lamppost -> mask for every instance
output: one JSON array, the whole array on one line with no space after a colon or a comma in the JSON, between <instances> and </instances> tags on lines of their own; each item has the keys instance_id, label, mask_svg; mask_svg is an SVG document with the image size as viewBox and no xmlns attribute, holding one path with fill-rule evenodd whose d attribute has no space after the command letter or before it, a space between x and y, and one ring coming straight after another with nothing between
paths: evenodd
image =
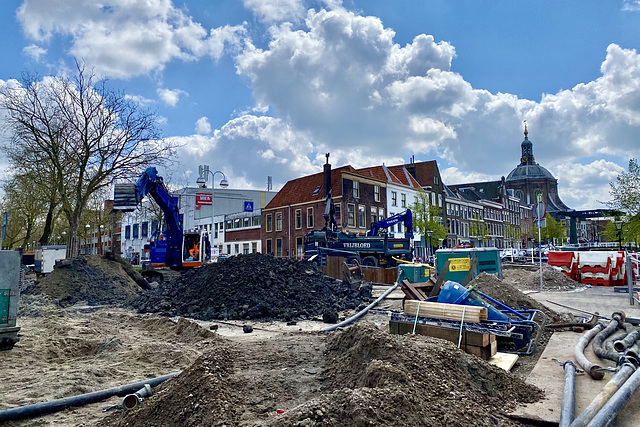
<instances>
[{"instance_id":1,"label":"lamppost","mask_svg":"<svg viewBox=\"0 0 640 427\"><path fill-rule=\"evenodd\" d=\"M85 229L86 230L85 235L85 248L86 254L90 254L90 247L88 242L89 240L89 231L91 227L91 225L90 224L86 224Z\"/></svg>"},{"instance_id":2,"label":"lamppost","mask_svg":"<svg viewBox=\"0 0 640 427\"><path fill-rule=\"evenodd\" d=\"M199 168L200 175L196 181L197 185L201 188L206 188L206 183L208 178L208 174L211 174L212 178L211 199L211 218L210 241L210 245L211 249L213 248L214 236L214 198L215 178L215 174L218 173L222 174L223 179L220 180L219 185L221 188L225 188L229 186L229 184L224 173L222 171L218 170L214 172L211 172L208 165L200 165Z\"/></svg>"},{"instance_id":3,"label":"lamppost","mask_svg":"<svg viewBox=\"0 0 640 427\"><path fill-rule=\"evenodd\" d=\"M622 248L621 240L622 236L622 230L623 222L620 220L618 220L614 222L617 232L618 241L619 245L619 249L621 252Z\"/></svg>"},{"instance_id":4,"label":"lamppost","mask_svg":"<svg viewBox=\"0 0 640 427\"><path fill-rule=\"evenodd\" d=\"M431 237L433 233L433 231L431 230L427 230L426 233L428 237L428 255L430 261L431 253Z\"/></svg>"}]
</instances>

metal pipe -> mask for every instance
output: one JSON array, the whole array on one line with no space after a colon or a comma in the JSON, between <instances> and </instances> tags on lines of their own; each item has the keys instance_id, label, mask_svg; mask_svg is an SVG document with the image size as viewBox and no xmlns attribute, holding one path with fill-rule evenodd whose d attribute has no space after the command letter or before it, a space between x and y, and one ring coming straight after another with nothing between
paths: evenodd
<instances>
[{"instance_id":1,"label":"metal pipe","mask_svg":"<svg viewBox=\"0 0 640 427\"><path fill-rule=\"evenodd\" d=\"M636 370L629 378L615 393L592 419L588 426L593 427L601 427L608 426L616 417L628 402L630 398L636 391L640 385L640 370Z\"/></svg>"},{"instance_id":2,"label":"metal pipe","mask_svg":"<svg viewBox=\"0 0 640 427\"><path fill-rule=\"evenodd\" d=\"M330 332L342 327L346 326L354 322L366 314L369 310L375 306L393 291L399 287L400 283L396 281L396 284L387 290L379 297L369 305L365 308L351 317L335 325L333 325L322 330L324 332Z\"/></svg>"},{"instance_id":3,"label":"metal pipe","mask_svg":"<svg viewBox=\"0 0 640 427\"><path fill-rule=\"evenodd\" d=\"M571 423L570 427L584 427L594 418L607 402L620 388L631 375L636 371L636 367L623 358L621 361L620 369L616 373L597 396L592 401L584 411Z\"/></svg>"},{"instance_id":4,"label":"metal pipe","mask_svg":"<svg viewBox=\"0 0 640 427\"><path fill-rule=\"evenodd\" d=\"M612 315L612 319L606 327L605 329L600 332L594 337L592 347L595 355L600 358L605 358L617 362L620 358L620 354L615 351L607 351L603 347L604 340L615 332L624 320L625 316L623 312L614 312Z\"/></svg>"},{"instance_id":5,"label":"metal pipe","mask_svg":"<svg viewBox=\"0 0 640 427\"><path fill-rule=\"evenodd\" d=\"M559 427L569 427L575 416L575 381L576 365L571 361L566 361L563 365L565 376L563 395Z\"/></svg>"},{"instance_id":6,"label":"metal pipe","mask_svg":"<svg viewBox=\"0 0 640 427\"><path fill-rule=\"evenodd\" d=\"M596 380L600 380L604 378L604 374L601 370L602 368L598 365L591 363L584 355L584 350L588 345L592 338L598 334L605 326L599 323L597 325L582 335L574 349L574 355L577 362L590 376L592 378Z\"/></svg>"},{"instance_id":7,"label":"metal pipe","mask_svg":"<svg viewBox=\"0 0 640 427\"><path fill-rule=\"evenodd\" d=\"M623 351L627 348L632 346L640 337L640 326L627 335L624 339L614 342L614 349L617 351Z\"/></svg>"},{"instance_id":8,"label":"metal pipe","mask_svg":"<svg viewBox=\"0 0 640 427\"><path fill-rule=\"evenodd\" d=\"M170 378L179 374L181 371L180 371L151 379L103 390L54 400L47 402L41 402L33 404L21 406L0 411L0 421L4 421L24 418L28 418L59 411L72 406L78 406L101 401L115 395L122 396L138 391L148 383L151 387L156 386Z\"/></svg>"},{"instance_id":9,"label":"metal pipe","mask_svg":"<svg viewBox=\"0 0 640 427\"><path fill-rule=\"evenodd\" d=\"M553 304L575 311L581 312L587 314L598 316L602 319L607 320L612 320L608 318L600 315L598 313L594 313L580 309L576 308L566 305L555 302L547 299L546 301Z\"/></svg>"}]
</instances>

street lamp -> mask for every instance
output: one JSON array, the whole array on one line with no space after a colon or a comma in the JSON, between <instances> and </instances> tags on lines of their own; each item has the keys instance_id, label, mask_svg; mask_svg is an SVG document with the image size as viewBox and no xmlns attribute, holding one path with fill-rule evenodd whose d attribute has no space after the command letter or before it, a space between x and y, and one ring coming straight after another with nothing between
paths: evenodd
<instances>
[{"instance_id":1,"label":"street lamp","mask_svg":"<svg viewBox=\"0 0 640 427\"><path fill-rule=\"evenodd\" d=\"M623 222L620 220L618 220L614 222L617 232L618 241L619 245L619 249L621 252L622 248L621 240L622 234L622 230Z\"/></svg>"},{"instance_id":2,"label":"street lamp","mask_svg":"<svg viewBox=\"0 0 640 427\"><path fill-rule=\"evenodd\" d=\"M86 229L85 236L85 249L87 254L91 253L90 252L90 249L88 241L89 231L91 227L91 225L90 224L86 224L85 229Z\"/></svg>"},{"instance_id":3,"label":"street lamp","mask_svg":"<svg viewBox=\"0 0 640 427\"><path fill-rule=\"evenodd\" d=\"M218 173L222 174L222 178L219 183L220 188L227 188L229 184L224 173L222 171L218 170L214 172L211 172L208 165L200 165L199 168L200 175L196 181L197 185L201 188L206 188L206 182L210 173L212 177L211 194L211 218L210 241L210 248L213 248L214 234L214 198L215 178L215 174Z\"/></svg>"}]
</instances>

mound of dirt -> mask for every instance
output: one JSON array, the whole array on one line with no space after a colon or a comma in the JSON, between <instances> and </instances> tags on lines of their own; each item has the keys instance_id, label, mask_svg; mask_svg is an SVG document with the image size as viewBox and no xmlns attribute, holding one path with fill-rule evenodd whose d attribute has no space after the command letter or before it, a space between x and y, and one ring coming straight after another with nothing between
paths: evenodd
<instances>
[{"instance_id":1,"label":"mound of dirt","mask_svg":"<svg viewBox=\"0 0 640 427\"><path fill-rule=\"evenodd\" d=\"M506 372L460 350L451 342L420 336L393 336L369 323L362 323L330 336L325 355L328 365L323 393L277 418L270 425L341 426L348 420L350 425L409 425L420 426L517 425L506 417L506 412L518 403L534 402L542 398L543 392Z\"/></svg>"},{"instance_id":2,"label":"mound of dirt","mask_svg":"<svg viewBox=\"0 0 640 427\"><path fill-rule=\"evenodd\" d=\"M543 290L566 290L575 289L576 287L583 286L578 282L574 281L561 271L547 264L542 264L542 268ZM540 273L539 269L537 269L513 281L514 286L521 290L527 290L536 291L540 290Z\"/></svg>"},{"instance_id":3,"label":"mound of dirt","mask_svg":"<svg viewBox=\"0 0 640 427\"><path fill-rule=\"evenodd\" d=\"M559 314L518 290L514 286L499 279L494 275L482 273L470 282L470 286L509 307L514 309L519 308L539 310L546 315L549 321L558 321L562 318Z\"/></svg>"},{"instance_id":4,"label":"mound of dirt","mask_svg":"<svg viewBox=\"0 0 640 427\"><path fill-rule=\"evenodd\" d=\"M141 312L153 312L169 316L182 316L204 320L227 319L283 320L300 319L322 316L326 308L338 311L356 308L370 297L371 287L353 290L342 282L324 275L311 263L255 253L247 255L240 255L187 272L172 282L164 283L133 301L131 306Z\"/></svg>"},{"instance_id":5,"label":"mound of dirt","mask_svg":"<svg viewBox=\"0 0 640 427\"><path fill-rule=\"evenodd\" d=\"M90 305L124 305L141 294L142 290L127 274L120 263L104 259L96 255L89 255L65 260L55 266L54 271L28 289L30 293L43 294L56 299L62 307L70 306L80 301L85 301Z\"/></svg>"}]
</instances>

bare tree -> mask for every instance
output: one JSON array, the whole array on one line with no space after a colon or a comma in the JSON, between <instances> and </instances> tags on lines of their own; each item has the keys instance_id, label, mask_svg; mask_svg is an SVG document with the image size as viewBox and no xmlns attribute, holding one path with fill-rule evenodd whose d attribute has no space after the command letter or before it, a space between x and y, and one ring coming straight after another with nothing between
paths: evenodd
<instances>
[{"instance_id":1,"label":"bare tree","mask_svg":"<svg viewBox=\"0 0 640 427\"><path fill-rule=\"evenodd\" d=\"M31 76L25 76L20 87L6 85L2 99L2 106L8 113L8 121L12 134L10 150L23 159L23 164L37 176L44 171L50 170L52 183L56 189L62 209L69 224L69 231L67 243L67 257L77 256L79 252L78 230L84 210L92 194L110 187L117 180L128 180L138 176L149 164L163 164L171 159L174 147L170 142L159 140L155 113L140 108L124 98L123 93L109 89L105 81L99 79L82 64L76 63L77 72L73 79L64 76L48 77L39 81Z\"/></svg>"}]
</instances>

